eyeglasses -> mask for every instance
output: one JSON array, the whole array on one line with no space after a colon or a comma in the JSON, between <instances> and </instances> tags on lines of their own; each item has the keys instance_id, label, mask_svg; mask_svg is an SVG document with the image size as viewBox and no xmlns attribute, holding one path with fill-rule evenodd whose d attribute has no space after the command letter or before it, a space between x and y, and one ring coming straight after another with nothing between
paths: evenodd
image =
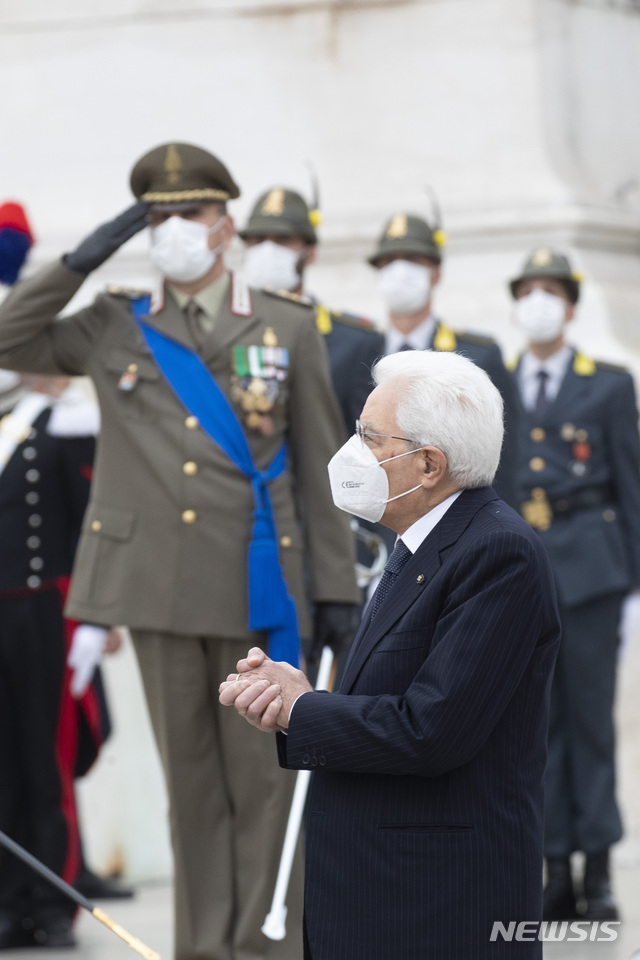
<instances>
[{"instance_id":1,"label":"eyeglasses","mask_svg":"<svg viewBox=\"0 0 640 960\"><path fill-rule=\"evenodd\" d=\"M391 435L384 435L367 431L364 428L360 421L356 419L355 426L355 434L362 439L369 437L377 437L395 439L410 443L417 443L417 441Z\"/></svg>"}]
</instances>

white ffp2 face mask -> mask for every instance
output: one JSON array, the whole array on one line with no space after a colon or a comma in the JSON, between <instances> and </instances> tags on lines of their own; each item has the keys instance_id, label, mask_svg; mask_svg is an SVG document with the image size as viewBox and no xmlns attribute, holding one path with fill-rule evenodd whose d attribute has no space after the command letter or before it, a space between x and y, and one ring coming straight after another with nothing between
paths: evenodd
<instances>
[{"instance_id":1,"label":"white ffp2 face mask","mask_svg":"<svg viewBox=\"0 0 640 960\"><path fill-rule=\"evenodd\" d=\"M244 264L244 274L249 285L260 289L267 288L277 290L295 291L301 284L301 275L297 269L300 256L300 252L271 241L264 241L246 249Z\"/></svg>"},{"instance_id":2,"label":"white ffp2 face mask","mask_svg":"<svg viewBox=\"0 0 640 960\"><path fill-rule=\"evenodd\" d=\"M543 343L553 341L561 334L566 314L566 303L563 298L539 289L534 289L531 293L517 301L514 312L515 321L517 325L524 333L528 341L535 343Z\"/></svg>"},{"instance_id":3,"label":"white ffp2 face mask","mask_svg":"<svg viewBox=\"0 0 640 960\"><path fill-rule=\"evenodd\" d=\"M226 218L222 218L211 228L202 223L177 216L172 216L151 231L151 260L164 276L173 281L186 283L198 280L206 274L214 264L222 247L222 244L212 250L208 244L208 236L220 229Z\"/></svg>"},{"instance_id":4,"label":"white ffp2 face mask","mask_svg":"<svg viewBox=\"0 0 640 960\"><path fill-rule=\"evenodd\" d=\"M382 267L378 272L377 276L378 288L390 311L399 314L412 314L418 312L427 304L431 288L431 271L429 267L408 260L397 259Z\"/></svg>"},{"instance_id":5,"label":"white ffp2 face mask","mask_svg":"<svg viewBox=\"0 0 640 960\"><path fill-rule=\"evenodd\" d=\"M371 522L378 522L383 516L387 503L400 498L419 489L422 483L394 497L389 497L389 477L380 464L419 452L420 448L379 461L358 435L353 435L337 452L328 464L328 469L333 500L336 506L349 513Z\"/></svg>"}]
</instances>

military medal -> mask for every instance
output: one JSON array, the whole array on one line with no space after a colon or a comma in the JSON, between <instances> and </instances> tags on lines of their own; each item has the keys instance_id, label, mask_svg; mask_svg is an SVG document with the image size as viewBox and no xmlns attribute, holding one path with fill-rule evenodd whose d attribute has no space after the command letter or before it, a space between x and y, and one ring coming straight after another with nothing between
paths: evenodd
<instances>
[{"instance_id":1,"label":"military medal","mask_svg":"<svg viewBox=\"0 0 640 960\"><path fill-rule=\"evenodd\" d=\"M137 384L138 378L138 366L134 363L130 363L126 371L121 376L118 383L118 389L125 392L129 392L133 390Z\"/></svg>"},{"instance_id":2,"label":"military medal","mask_svg":"<svg viewBox=\"0 0 640 960\"><path fill-rule=\"evenodd\" d=\"M245 416L245 425L250 429L259 430L265 435L270 435L273 431L273 421L269 415L277 404L285 401L289 362L288 350L277 346L277 337L272 328L268 327L263 334L263 345L235 345L232 351L232 368L233 372L231 392L233 401L240 407Z\"/></svg>"}]
</instances>

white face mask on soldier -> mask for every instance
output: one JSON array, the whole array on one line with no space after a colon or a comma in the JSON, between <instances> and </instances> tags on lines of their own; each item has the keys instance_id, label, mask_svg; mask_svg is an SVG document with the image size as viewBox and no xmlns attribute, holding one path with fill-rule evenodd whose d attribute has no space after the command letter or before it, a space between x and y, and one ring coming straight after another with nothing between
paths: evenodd
<instances>
[{"instance_id":1,"label":"white face mask on soldier","mask_svg":"<svg viewBox=\"0 0 640 960\"><path fill-rule=\"evenodd\" d=\"M389 498L389 482L387 474L381 464L412 454L420 452L419 448L379 461L358 435L353 435L337 452L328 464L329 475L332 495L335 505L344 511L371 522L377 522L382 518L387 504L419 489L422 483L394 497Z\"/></svg>"},{"instance_id":2,"label":"white face mask on soldier","mask_svg":"<svg viewBox=\"0 0 640 960\"><path fill-rule=\"evenodd\" d=\"M208 243L209 235L218 231L225 221L225 216L212 227L197 221L187 220L178 216L170 216L167 220L151 230L151 260L164 276L173 281L187 283L200 279L212 268L223 245L210 249Z\"/></svg>"},{"instance_id":3,"label":"white face mask on soldier","mask_svg":"<svg viewBox=\"0 0 640 960\"><path fill-rule=\"evenodd\" d=\"M431 271L429 267L408 260L397 259L382 267L378 272L377 276L378 288L387 305L390 312L400 314L412 314L418 312L427 304L431 287Z\"/></svg>"},{"instance_id":4,"label":"white face mask on soldier","mask_svg":"<svg viewBox=\"0 0 640 960\"><path fill-rule=\"evenodd\" d=\"M300 256L300 252L271 241L264 241L246 249L244 264L244 272L248 285L259 289L270 288L277 291L281 290L294 291L301 285L301 275L297 269Z\"/></svg>"},{"instance_id":5,"label":"white face mask on soldier","mask_svg":"<svg viewBox=\"0 0 640 960\"><path fill-rule=\"evenodd\" d=\"M538 343L546 343L554 340L561 334L566 314L566 303L563 298L539 289L535 289L529 294L518 300L515 306L514 315L517 326L523 331L529 342Z\"/></svg>"}]
</instances>

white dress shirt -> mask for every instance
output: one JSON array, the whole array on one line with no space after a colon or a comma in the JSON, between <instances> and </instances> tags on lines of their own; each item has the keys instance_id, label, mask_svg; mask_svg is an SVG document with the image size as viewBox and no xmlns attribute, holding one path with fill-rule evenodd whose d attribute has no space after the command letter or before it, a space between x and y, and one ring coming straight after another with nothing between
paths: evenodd
<instances>
[{"instance_id":1,"label":"white dress shirt","mask_svg":"<svg viewBox=\"0 0 640 960\"><path fill-rule=\"evenodd\" d=\"M540 385L538 373L543 370L547 375L545 391L547 400L550 404L556 399L572 356L572 350L569 346L565 345L545 361L541 361L528 351L523 354L518 376L520 391L524 407L531 412L534 408Z\"/></svg>"},{"instance_id":2,"label":"white dress shirt","mask_svg":"<svg viewBox=\"0 0 640 960\"><path fill-rule=\"evenodd\" d=\"M392 354L398 352L404 344L408 344L413 350L424 350L428 348L435 332L436 324L435 317L429 316L408 334L403 334L399 330L392 326L386 331L386 340L385 351L386 355Z\"/></svg>"}]
</instances>

